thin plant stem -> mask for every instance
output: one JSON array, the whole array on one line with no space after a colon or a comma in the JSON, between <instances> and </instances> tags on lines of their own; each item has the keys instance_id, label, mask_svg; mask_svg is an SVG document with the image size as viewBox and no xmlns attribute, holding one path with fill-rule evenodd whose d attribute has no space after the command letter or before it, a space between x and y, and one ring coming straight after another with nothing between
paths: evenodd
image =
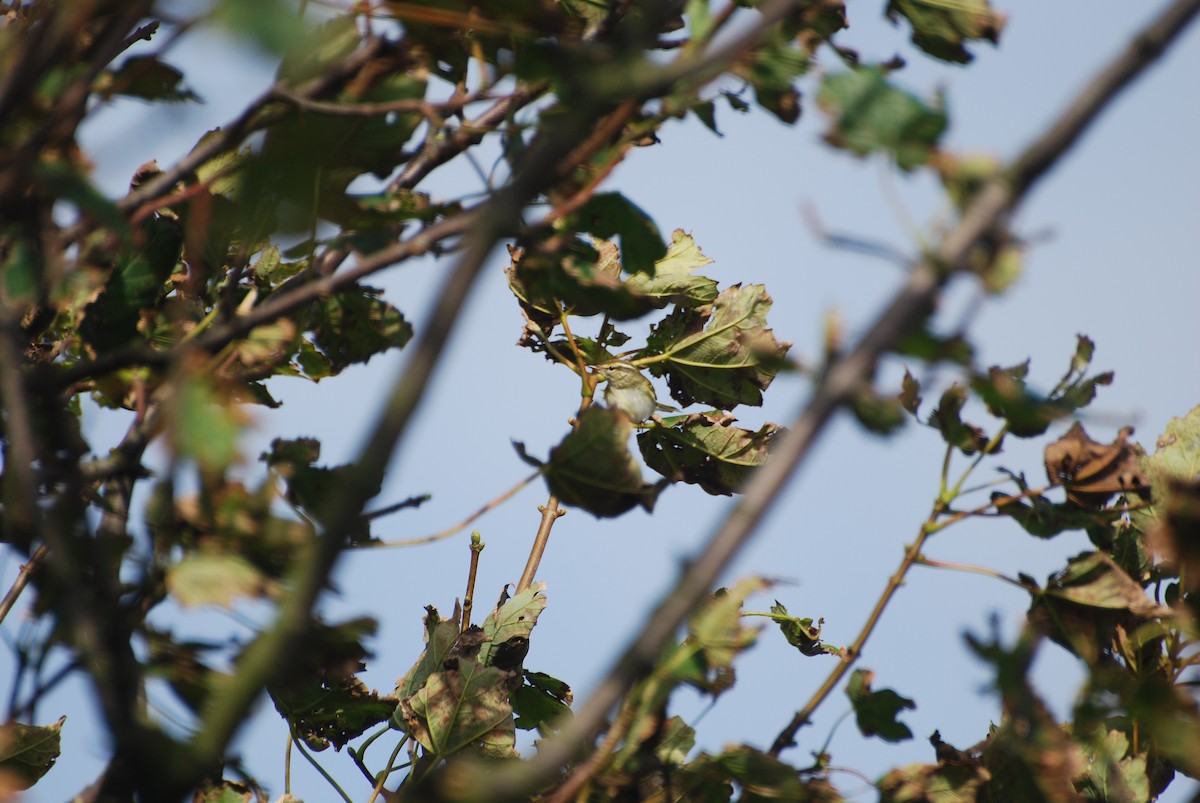
<instances>
[{"instance_id":1,"label":"thin plant stem","mask_svg":"<svg viewBox=\"0 0 1200 803\"><path fill-rule=\"evenodd\" d=\"M356 548L367 549L375 549L417 546L436 542L452 536L465 529L482 516L505 502L538 477L541 472L534 472L507 490L499 496L488 502L465 519L449 528L430 535L409 539L402 539L364 544ZM367 514L370 519L382 514L382 512Z\"/></svg>"},{"instance_id":2,"label":"thin plant stem","mask_svg":"<svg viewBox=\"0 0 1200 803\"><path fill-rule=\"evenodd\" d=\"M516 592L519 593L530 588L543 555L554 523L557 519L566 514L566 510L559 508L559 499L552 493L545 504L538 507L542 517L527 562L517 586Z\"/></svg>"},{"instance_id":3,"label":"thin plant stem","mask_svg":"<svg viewBox=\"0 0 1200 803\"><path fill-rule=\"evenodd\" d=\"M1008 576L996 570L981 566L956 562L943 561L931 559L922 555L917 558L916 563L920 565L944 569L974 573L992 577L1027 591L1027 586L1018 580Z\"/></svg>"},{"instance_id":4,"label":"thin plant stem","mask_svg":"<svg viewBox=\"0 0 1200 803\"><path fill-rule=\"evenodd\" d=\"M47 553L49 549L42 543L34 551L26 562L21 565L18 574L9 590L0 603L0 623L2 623L29 582L33 573Z\"/></svg>"},{"instance_id":5,"label":"thin plant stem","mask_svg":"<svg viewBox=\"0 0 1200 803\"><path fill-rule=\"evenodd\" d=\"M399 740L392 753L385 768L379 773L370 797L367 803L373 803L382 792L384 784L391 773L396 759L407 740L407 735L404 739Z\"/></svg>"},{"instance_id":6,"label":"thin plant stem","mask_svg":"<svg viewBox=\"0 0 1200 803\"><path fill-rule=\"evenodd\" d=\"M352 803L352 800L340 786L304 747L299 738L293 730L291 733L291 738L290 742L294 744L297 750L330 785L346 803Z\"/></svg>"},{"instance_id":7,"label":"thin plant stem","mask_svg":"<svg viewBox=\"0 0 1200 803\"><path fill-rule=\"evenodd\" d=\"M903 582L908 571L918 560L923 547L940 510L940 501L935 503L934 511L926 522L919 530L916 539L906 550L897 570L893 573L854 642L844 650L838 664L804 706L793 717L787 726L779 733L769 751L772 756L777 757L786 749L795 744L795 736L799 729L808 723L814 711L829 695L859 658L863 647L877 625L885 609Z\"/></svg>"},{"instance_id":8,"label":"thin plant stem","mask_svg":"<svg viewBox=\"0 0 1200 803\"><path fill-rule=\"evenodd\" d=\"M469 628L471 615L473 607L474 592L480 555L485 546L481 540L479 531L474 531L471 536L469 572L462 610L461 632L465 632Z\"/></svg>"}]
</instances>

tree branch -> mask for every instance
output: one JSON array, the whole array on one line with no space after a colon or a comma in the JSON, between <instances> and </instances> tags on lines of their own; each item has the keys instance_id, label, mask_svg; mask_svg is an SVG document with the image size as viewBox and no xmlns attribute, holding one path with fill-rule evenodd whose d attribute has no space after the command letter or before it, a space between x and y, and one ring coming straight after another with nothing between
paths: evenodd
<instances>
[{"instance_id":1,"label":"tree branch","mask_svg":"<svg viewBox=\"0 0 1200 803\"><path fill-rule=\"evenodd\" d=\"M1006 176L991 181L977 196L956 228L943 238L935 250L914 267L905 283L852 351L834 364L804 410L795 419L768 463L756 472L740 500L649 617L602 682L561 731L542 742L538 754L522 767L489 775L488 792L491 800L517 799L551 781L566 762L601 728L610 710L651 667L680 624L710 590L733 557L740 551L807 455L830 418L873 374L880 358L927 314L949 275L966 269L966 258L976 243L1004 219L1130 81L1154 61L1200 10L1200 0L1178 0L1136 38L1020 156Z\"/></svg>"},{"instance_id":2,"label":"tree branch","mask_svg":"<svg viewBox=\"0 0 1200 803\"><path fill-rule=\"evenodd\" d=\"M376 37L366 40L363 46L345 60L318 77L297 88L290 88L282 84L273 86L253 101L235 118L198 144L191 152L173 166L116 202L117 209L126 214L171 191L175 184L213 158L239 145L248 135L269 125L290 113L289 101L294 104L297 99L310 99L326 92L357 72L380 53L385 44L384 40ZM273 112L271 104L279 104Z\"/></svg>"}]
</instances>

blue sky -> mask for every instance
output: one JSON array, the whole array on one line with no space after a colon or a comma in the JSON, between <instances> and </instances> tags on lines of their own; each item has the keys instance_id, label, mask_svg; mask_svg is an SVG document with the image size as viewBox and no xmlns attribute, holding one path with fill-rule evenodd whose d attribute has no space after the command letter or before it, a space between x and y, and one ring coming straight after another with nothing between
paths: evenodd
<instances>
[{"instance_id":1,"label":"blue sky","mask_svg":"<svg viewBox=\"0 0 1200 803\"><path fill-rule=\"evenodd\" d=\"M1005 297L984 302L970 326L982 363L1010 365L1032 357L1032 381L1047 390L1066 367L1079 332L1097 341L1094 366L1117 374L1083 419L1093 437L1106 442L1127 422L1149 448L1168 420L1200 403L1197 363L1200 231L1200 109L1194 79L1200 72L1200 29L1194 29L1120 100L1032 195L1016 219L1017 232L1037 236L1021 278ZM897 265L827 248L806 226L799 210L811 206L829 229L881 241L907 253L949 213L930 177L898 175L878 160L860 160L821 144L824 121L808 83L802 121L788 128L762 112L719 115L720 139L693 121L667 126L660 146L637 150L610 181L654 216L664 234L683 227L715 262L705 272L723 283L764 283L776 302L768 321L800 358L818 358L825 318L835 310L853 338L902 279ZM826 618L825 638L836 645L851 642L936 494L942 451L938 437L913 425L887 441L866 434L843 416L834 423L725 580L758 573L780 583L748 607L763 611L775 596L795 614ZM573 375L515 347L522 320L503 279L503 251L495 254L385 485L382 504L429 492L431 503L380 522L379 537L405 538L441 531L527 474L510 441L543 455L563 434L579 400ZM1162 3L1013 1L1000 6L1012 16L998 49L979 46L977 63L966 69L927 60L878 15L882 2L850 2L851 27L840 39L872 61L901 53L910 64L895 79L922 97L944 89L953 119L947 146L1012 157ZM666 492L652 517L639 512L601 523L576 510L558 522L540 572L551 601L538 626L526 667L563 678L582 696L732 503L679 486ZM904 716L917 738L900 746L865 740L845 721L829 745L835 762L874 777L893 766L934 760L925 738L937 728L954 745L973 744L999 714L995 699L982 692L989 675L961 644L963 631L985 632L994 613L1006 635L1015 634L1028 601L1020 591L983 576L917 568L889 608L860 665L877 671L876 682L917 701ZM171 55L206 104L161 110L124 101L83 131L100 186L117 196L143 160L171 163L270 84L272 64L220 34L200 32L182 41ZM338 573L339 594L324 605L329 618L374 614L381 622L367 683L386 692L419 654L424 604L450 611L466 580L466 533L433 546L349 554ZM316 436L330 465L354 455L381 393L405 362L397 353L318 385L282 379L272 386L284 408L252 413L257 425L246 443L247 469L271 437ZM700 722L700 745L712 751L733 740L766 746L831 669L832 659L802 658L769 629L739 665L737 685ZM926 554L1043 578L1089 544L1082 532L1038 542L1002 521L967 522L935 537ZM547 492L539 482L476 524L486 543L476 594L483 606L519 575ZM97 776L106 754L81 684L71 684L41 708L46 722L68 713L62 762L28 797L59 801ZM267 705L238 743L252 771L280 795L285 729ZM373 279L419 328L445 262L404 266ZM1080 673L1064 652L1047 644L1034 674L1053 709L1068 709ZM739 410L744 425L790 420L808 393L802 381L784 377L772 387L763 410ZM787 758L804 765L849 705L837 692ZM1041 478L1041 441L1009 444L997 464ZM92 414L86 424L97 451L117 442L121 416ZM448 195L479 188L466 166L452 166L430 186ZM974 301L977 290L964 281L947 295L940 320L955 322ZM312 801L331 797L307 765L293 760L293 788ZM183 629L231 626L232 615L208 612L171 618ZM358 778L347 757L328 754L322 761L340 779ZM881 389L896 389L904 365L894 361L880 374ZM864 781L839 775L842 791L871 798ZM677 712L692 719L707 703L681 695ZM954 378L948 370L921 375L938 388ZM1179 781L1169 798L1181 800L1197 788ZM837 69L826 53L818 68Z\"/></svg>"}]
</instances>

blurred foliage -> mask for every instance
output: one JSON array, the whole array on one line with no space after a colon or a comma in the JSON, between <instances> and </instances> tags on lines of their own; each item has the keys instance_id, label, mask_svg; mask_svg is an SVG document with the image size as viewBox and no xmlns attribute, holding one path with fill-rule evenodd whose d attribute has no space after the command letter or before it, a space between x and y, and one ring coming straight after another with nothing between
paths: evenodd
<instances>
[{"instance_id":1,"label":"blurred foliage","mask_svg":"<svg viewBox=\"0 0 1200 803\"><path fill-rule=\"evenodd\" d=\"M243 451L253 407L278 408L297 388L282 378L319 382L429 336L367 277L413 257L470 252L481 231L509 246L508 283L526 323L519 344L578 378L580 397L564 400L565 432L544 459L517 450L544 477L553 502L611 519L653 504L679 482L715 495L738 495L787 436L778 423L736 424L786 370L821 384L843 351L837 326L829 327L823 367L807 368L768 324L774 301L761 284L720 285L692 233L664 230L632 197L600 186L633 148L658 148L665 124L690 116L719 133L719 114L760 108L788 126L800 118L813 91L830 146L936 176L960 214L1001 168L989 157L951 155L940 144L950 122L943 97L924 100L893 80L902 63L869 64L835 39L850 23L841 1L797 2L720 58L727 33L760 18L754 2L604 3L568 0L306 3L223 0L209 4L32 1L7 5L0 30L0 392L3 446L1 543L25 565L2 613L28 584L30 626L8 641L16 666L0 736L0 795L34 785L59 761L65 716L50 726L28 724L63 676L91 675L111 766L86 794L96 800L267 800L237 761L230 742L265 690L300 754L345 751L362 777L343 799L485 798L489 785L457 791L443 782L473 758L492 770L518 761L517 730L556 734L573 715L570 684L524 666L547 597L542 582L507 591L478 626L465 602L447 618L427 608L424 649L387 695L364 683L375 618L328 622L316 610L341 551L380 545L372 523L424 498L363 510L380 493L387 454L325 467L315 438L277 439L254 465ZM963 508L964 479L1012 438L1037 438L1090 403L1112 373L1089 374L1094 345L1082 335L1063 380L1044 393L1030 379L1029 364L981 367L966 333L937 333L932 311L886 346L891 355L954 373L954 377L848 389L843 402L868 431L886 436L914 420L947 445L942 493L921 538L972 515L1006 518L1038 539L1082 529L1094 545L1044 581L1007 577L1031 596L1027 626L1014 646L971 635L970 647L992 670L1004 714L976 746L959 750L932 736L936 763L897 768L876 783L883 801L1146 800L1180 773L1200 777L1200 716L1195 691L1200 560L1200 408L1171 423L1150 452L1122 428L1111 442L1093 440L1079 423L1045 446L1046 487L1034 487L1020 467L999 469L1005 489ZM848 648L822 642L821 619L741 610L770 583L750 578L714 593L661 654L643 656L610 724L543 793L577 800L839 801L824 747L802 768L746 744L697 753L695 725L670 712L674 694L685 687L716 700L737 683L735 663L760 637L747 617L768 616L799 654L849 670L873 624ZM146 160L117 199L97 190L77 130L100 110L202 101L169 56L176 39L216 26L279 64L272 85L226 125L197 135L193 150L172 166ZM997 43L1006 19L985 0L891 0L884 11L931 57L966 64L978 42ZM1033 655L1046 641L1070 651L1088 674L1069 722L1056 722L1026 677ZM898 715L918 705L855 669L845 689L861 733L891 742L913 737ZM637 421L594 400L603 367L622 362L683 409ZM1022 241L1000 225L973 250L966 268L988 293L1002 293L1019 273ZM201 641L175 630L172 616L215 607L231 612L229 631ZM129 411L120 443L99 443L80 419L98 408ZM470 163L484 189L456 196L428 178L446 163ZM957 454L973 461L956 483L946 473ZM883 603L922 554L914 546ZM391 745L388 760L367 751L379 739ZM71 656L55 676L51 652ZM924 392L938 403L920 416Z\"/></svg>"}]
</instances>

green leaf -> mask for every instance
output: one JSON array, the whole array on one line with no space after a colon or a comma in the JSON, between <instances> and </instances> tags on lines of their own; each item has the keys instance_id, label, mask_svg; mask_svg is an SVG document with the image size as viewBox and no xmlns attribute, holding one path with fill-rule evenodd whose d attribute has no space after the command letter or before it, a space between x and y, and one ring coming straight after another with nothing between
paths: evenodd
<instances>
[{"instance_id":1,"label":"green leaf","mask_svg":"<svg viewBox=\"0 0 1200 803\"><path fill-rule=\"evenodd\" d=\"M180 70L159 60L156 55L136 55L126 58L117 69L104 71L93 84L93 91L106 100L115 95L122 95L152 101L162 100L170 102L201 101L200 97L183 84L184 75Z\"/></svg>"},{"instance_id":2,"label":"green leaf","mask_svg":"<svg viewBox=\"0 0 1200 803\"><path fill-rule=\"evenodd\" d=\"M877 736L887 742L905 741L912 738L912 731L895 717L902 711L915 708L915 703L890 689L875 691L870 688L875 674L871 670L858 669L853 672L847 685L846 692L854 709L857 723L864 736Z\"/></svg>"},{"instance_id":3,"label":"green leaf","mask_svg":"<svg viewBox=\"0 0 1200 803\"><path fill-rule=\"evenodd\" d=\"M1006 21L1006 16L991 9L989 0L956 0L950 3L943 0L889 0L885 15L894 23L902 16L912 24L912 43L935 58L957 63L968 63L974 58L964 45L969 42L984 40L996 45Z\"/></svg>"},{"instance_id":4,"label":"green leaf","mask_svg":"<svg viewBox=\"0 0 1200 803\"><path fill-rule=\"evenodd\" d=\"M549 462L545 466L527 457L527 462L541 466L550 490L565 504L581 508L598 517L615 517L638 505L651 510L660 489L643 481L638 464L626 446L633 428L628 416L593 404L580 416L578 425L550 454Z\"/></svg>"},{"instance_id":5,"label":"green leaf","mask_svg":"<svg viewBox=\"0 0 1200 803\"><path fill-rule=\"evenodd\" d=\"M315 465L320 453L321 442L308 437L293 440L275 439L271 444L271 450L259 456L288 482L288 501L302 509L312 518L321 522L328 505L328 488L339 486L353 469L352 465L341 465L329 467ZM371 542L369 519L359 519L348 534L354 544L365 544ZM370 489L371 497L379 493L379 484Z\"/></svg>"},{"instance_id":6,"label":"green leaf","mask_svg":"<svg viewBox=\"0 0 1200 803\"><path fill-rule=\"evenodd\" d=\"M310 749L322 750L331 745L338 750L376 725L389 720L399 701L394 697L382 697L370 689L356 676L343 677L336 673L323 673L299 683L289 683L282 687L272 687L269 691L277 711L287 719L297 737L303 740Z\"/></svg>"},{"instance_id":7,"label":"green leaf","mask_svg":"<svg viewBox=\"0 0 1200 803\"><path fill-rule=\"evenodd\" d=\"M967 398L967 391L956 383L946 390L942 395L938 406L933 410L928 419L928 423L940 432L947 444L956 447L966 455L974 454L985 448L990 440L982 429L962 421L960 415Z\"/></svg>"},{"instance_id":8,"label":"green leaf","mask_svg":"<svg viewBox=\"0 0 1200 803\"><path fill-rule=\"evenodd\" d=\"M266 799L265 793L252 783L240 783L227 780L207 781L196 788L190 803L253 803L257 801ZM286 795L280 799L281 803L288 803L289 799L295 802L295 798Z\"/></svg>"},{"instance_id":9,"label":"green leaf","mask_svg":"<svg viewBox=\"0 0 1200 803\"><path fill-rule=\"evenodd\" d=\"M6 302L17 304L28 304L36 302L40 293L42 270L42 262L36 250L25 237L15 236L11 239L6 236L4 240L7 251L0 269L0 289Z\"/></svg>"},{"instance_id":10,"label":"green leaf","mask_svg":"<svg viewBox=\"0 0 1200 803\"><path fill-rule=\"evenodd\" d=\"M1093 400L1097 386L1111 384L1113 377L1112 372L1099 374L1090 378L1079 377L1050 397L1045 397L1029 389L1026 380L1029 369L1029 361L1006 368L995 366L989 368L987 375L976 375L971 382L972 388L986 404L990 413L1008 422L1008 431L1014 436L1024 438L1043 434L1052 423L1087 405Z\"/></svg>"},{"instance_id":11,"label":"green leaf","mask_svg":"<svg viewBox=\"0 0 1200 803\"><path fill-rule=\"evenodd\" d=\"M1155 499L1166 499L1174 483L1190 483L1200 479L1200 405L1181 417L1172 418L1167 424L1157 441L1158 447L1154 453L1143 458L1140 462L1142 470L1150 481Z\"/></svg>"},{"instance_id":12,"label":"green leaf","mask_svg":"<svg viewBox=\"0 0 1200 803\"><path fill-rule=\"evenodd\" d=\"M308 330L312 332L314 343L329 361L331 371L338 373L351 364L367 362L374 356L392 348L400 348L407 344L413 335L412 327L398 310L380 297L382 291L368 286L357 286L338 293L313 306L308 321Z\"/></svg>"},{"instance_id":13,"label":"green leaf","mask_svg":"<svg viewBox=\"0 0 1200 803\"><path fill-rule=\"evenodd\" d=\"M761 405L763 392L771 383L791 344L777 341L772 331L766 328L766 316L773 302L762 285L736 285L721 292L712 304L692 309L678 308L654 328L647 340L647 350L664 358L650 364L650 370L657 376L666 375L672 396L684 406L696 403L706 403L722 409L730 409L738 404Z\"/></svg>"},{"instance_id":14,"label":"green leaf","mask_svg":"<svg viewBox=\"0 0 1200 803\"><path fill-rule=\"evenodd\" d=\"M906 368L904 377L902 381L902 389L897 398L903 408L916 418L922 399L920 393L921 387L919 381L915 379Z\"/></svg>"},{"instance_id":15,"label":"green leaf","mask_svg":"<svg viewBox=\"0 0 1200 803\"><path fill-rule=\"evenodd\" d=\"M686 760L687 756L695 746L696 736L695 730L690 726L679 716L672 716L662 726L662 735L655 749L655 757L665 765L671 767L680 767Z\"/></svg>"},{"instance_id":16,"label":"green leaf","mask_svg":"<svg viewBox=\"0 0 1200 803\"><path fill-rule=\"evenodd\" d=\"M1052 577L1043 592L1045 596L1059 598L1082 606L1113 610L1123 610L1142 618L1171 616L1170 609L1151 600L1142 587L1117 566L1111 557L1101 552L1081 553L1069 561L1068 568Z\"/></svg>"},{"instance_id":17,"label":"green leaf","mask_svg":"<svg viewBox=\"0 0 1200 803\"><path fill-rule=\"evenodd\" d=\"M171 409L170 426L171 443L181 457L194 459L203 472L221 473L238 458L238 440L247 419L239 407L217 388L206 374L191 374L179 384Z\"/></svg>"},{"instance_id":18,"label":"green leaf","mask_svg":"<svg viewBox=\"0 0 1200 803\"><path fill-rule=\"evenodd\" d=\"M84 310L84 317L79 326L80 334L98 352L107 352L125 345L138 334L138 327L143 312L157 306L166 293L165 284L178 265L183 241L181 225L177 219L168 215L158 215L147 221L138 234L136 243L121 253L101 292Z\"/></svg>"},{"instance_id":19,"label":"green leaf","mask_svg":"<svg viewBox=\"0 0 1200 803\"><path fill-rule=\"evenodd\" d=\"M67 716L63 716L54 724L47 726L33 726L12 721L0 726L0 771L20 789L27 789L37 783L54 765L61 752L61 730Z\"/></svg>"},{"instance_id":20,"label":"green leaf","mask_svg":"<svg viewBox=\"0 0 1200 803\"><path fill-rule=\"evenodd\" d=\"M525 683L512 693L510 698L515 717L515 728L529 730L536 729L545 736L554 731L571 715L570 704L574 695L566 683L543 673L533 672L524 672Z\"/></svg>"},{"instance_id":21,"label":"green leaf","mask_svg":"<svg viewBox=\"0 0 1200 803\"><path fill-rule=\"evenodd\" d=\"M425 639L426 647L412 668L397 681L396 690L397 697L408 698L424 686L430 675L442 668L446 658L457 643L460 632L460 611L457 605L451 619L442 619L435 608L431 606L426 609L427 613L425 620Z\"/></svg>"},{"instance_id":22,"label":"green leaf","mask_svg":"<svg viewBox=\"0 0 1200 803\"><path fill-rule=\"evenodd\" d=\"M517 594L489 613L482 625L483 631L487 638L479 651L479 661L490 666L496 657L498 651L514 639L528 640L540 614L547 606L547 599L544 593L545 583L534 583L531 587Z\"/></svg>"},{"instance_id":23,"label":"green leaf","mask_svg":"<svg viewBox=\"0 0 1200 803\"><path fill-rule=\"evenodd\" d=\"M624 271L635 274L654 274L656 261L664 257L666 250L657 226L649 215L619 192L594 194L569 220L566 225L573 231L587 232L602 239L620 238L620 250Z\"/></svg>"},{"instance_id":24,"label":"green leaf","mask_svg":"<svg viewBox=\"0 0 1200 803\"><path fill-rule=\"evenodd\" d=\"M460 658L455 667L432 673L422 688L410 697L401 700L399 710L405 724L405 730L433 757L442 759L466 749L490 758L510 758L516 756L514 722L507 686L509 673L496 667L488 667L467 658Z\"/></svg>"},{"instance_id":25,"label":"green leaf","mask_svg":"<svg viewBox=\"0 0 1200 803\"><path fill-rule=\"evenodd\" d=\"M822 777L808 778L802 776L801 771L764 752L748 746L728 747L717 756L703 755L684 768L694 779L694 783L704 777L704 783L697 788L688 788L685 795L675 799L702 802L731 800L731 788L722 795L717 791L731 783L742 791L736 799L741 803L769 803L773 801L803 801L807 803L832 803L841 799L832 787Z\"/></svg>"},{"instance_id":26,"label":"green leaf","mask_svg":"<svg viewBox=\"0 0 1200 803\"><path fill-rule=\"evenodd\" d=\"M166 581L168 590L184 608L211 605L231 608L238 598L253 598L262 596L268 587L266 579L258 569L241 555L208 549L202 549L187 554L180 562L168 569Z\"/></svg>"},{"instance_id":27,"label":"green leaf","mask_svg":"<svg viewBox=\"0 0 1200 803\"><path fill-rule=\"evenodd\" d=\"M785 606L776 600L770 610L788 643L799 650L803 655L811 657L826 654L837 654L837 649L824 644L820 639L822 619L815 624L812 618L803 618L791 616Z\"/></svg>"},{"instance_id":28,"label":"green leaf","mask_svg":"<svg viewBox=\"0 0 1200 803\"><path fill-rule=\"evenodd\" d=\"M695 275L693 271L712 263L712 259L703 254L691 235L677 228L672 234L672 240L664 256L656 262L652 273L636 273L625 282L625 287L634 293L656 299L660 308L669 301L686 307L698 307L713 302L718 294L716 281L705 276Z\"/></svg>"},{"instance_id":29,"label":"green leaf","mask_svg":"<svg viewBox=\"0 0 1200 803\"><path fill-rule=\"evenodd\" d=\"M879 66L863 66L852 71L828 76L823 81L818 94L818 104L832 117L832 126L824 137L831 145L849 150L860 156L882 150L892 153L899 168L907 171L928 161L947 125L947 117L940 99L931 107L913 95L893 86Z\"/></svg>"},{"instance_id":30,"label":"green leaf","mask_svg":"<svg viewBox=\"0 0 1200 803\"><path fill-rule=\"evenodd\" d=\"M1109 521L1122 514L1115 512L1086 510L1073 503L1055 504L1041 495L1030 496L1027 501L999 492L993 492L991 496L993 505L997 513L1011 518L1030 534L1042 538L1049 538L1066 531L1087 529Z\"/></svg>"},{"instance_id":31,"label":"green leaf","mask_svg":"<svg viewBox=\"0 0 1200 803\"><path fill-rule=\"evenodd\" d=\"M934 362L945 361L965 366L970 365L974 355L973 347L961 335L943 336L936 334L929 329L927 324L923 324L919 329L911 330L898 340L894 349L897 354L914 357L926 362Z\"/></svg>"},{"instance_id":32,"label":"green leaf","mask_svg":"<svg viewBox=\"0 0 1200 803\"><path fill-rule=\"evenodd\" d=\"M699 611L688 619L688 637L665 663L669 665L685 655L690 659L678 667L675 677L716 696L732 685L733 660L757 641L758 628L746 626L741 610L746 598L769 587L770 583L760 578L752 577L741 580L732 588L718 589Z\"/></svg>"},{"instance_id":33,"label":"green leaf","mask_svg":"<svg viewBox=\"0 0 1200 803\"><path fill-rule=\"evenodd\" d=\"M728 495L739 492L755 469L767 462L771 442L783 430L775 424L766 423L756 432L732 426L732 418L726 414L714 412L664 418L659 426L653 426L637 435L638 445L648 466L673 482L681 481L699 485L709 494Z\"/></svg>"},{"instance_id":34,"label":"green leaf","mask_svg":"<svg viewBox=\"0 0 1200 803\"><path fill-rule=\"evenodd\" d=\"M731 71L748 82L753 87L757 103L787 125L794 124L801 115L800 94L794 84L795 79L806 73L810 57L809 52L784 31L779 29L771 29L756 48L747 56L736 61Z\"/></svg>"},{"instance_id":35,"label":"green leaf","mask_svg":"<svg viewBox=\"0 0 1200 803\"><path fill-rule=\"evenodd\" d=\"M1107 801L1112 800L1149 800L1153 798L1144 755L1130 755L1130 745L1128 737L1119 730L1110 730L1104 735L1083 742L1083 752L1087 761L1087 767L1082 777L1075 779L1076 788L1089 800Z\"/></svg>"},{"instance_id":36,"label":"green leaf","mask_svg":"<svg viewBox=\"0 0 1200 803\"><path fill-rule=\"evenodd\" d=\"M218 0L214 8L213 21L226 29L235 36L242 37L273 53L281 54L295 49L300 52L315 51L320 43L302 15L298 15L295 8L282 0L263 0L253 3L246 3L241 0Z\"/></svg>"},{"instance_id":37,"label":"green leaf","mask_svg":"<svg viewBox=\"0 0 1200 803\"><path fill-rule=\"evenodd\" d=\"M662 300L642 295L621 279L622 271L619 252L615 242L594 239L591 244L573 239L552 249L545 248L546 243L537 243L526 249L509 249L512 262L506 271L510 289L521 302L531 319L541 319L544 327L557 325L559 304L572 315L585 317L604 313L614 320L627 320L639 317L666 303Z\"/></svg>"},{"instance_id":38,"label":"green leaf","mask_svg":"<svg viewBox=\"0 0 1200 803\"><path fill-rule=\"evenodd\" d=\"M1148 597L1140 584L1130 577L1106 554L1099 552L1088 552L1071 559L1066 569L1049 578L1045 591L1032 590L1033 600L1027 617L1036 629L1091 665L1113 647L1114 631L1119 627L1131 631L1140 621L1172 616L1171 609L1157 603Z\"/></svg>"},{"instance_id":39,"label":"green leaf","mask_svg":"<svg viewBox=\"0 0 1200 803\"><path fill-rule=\"evenodd\" d=\"M907 420L904 415L905 409L899 397L882 395L867 387L863 387L856 392L851 401L851 409L859 423L870 432L883 435L888 435L903 427Z\"/></svg>"}]
</instances>

